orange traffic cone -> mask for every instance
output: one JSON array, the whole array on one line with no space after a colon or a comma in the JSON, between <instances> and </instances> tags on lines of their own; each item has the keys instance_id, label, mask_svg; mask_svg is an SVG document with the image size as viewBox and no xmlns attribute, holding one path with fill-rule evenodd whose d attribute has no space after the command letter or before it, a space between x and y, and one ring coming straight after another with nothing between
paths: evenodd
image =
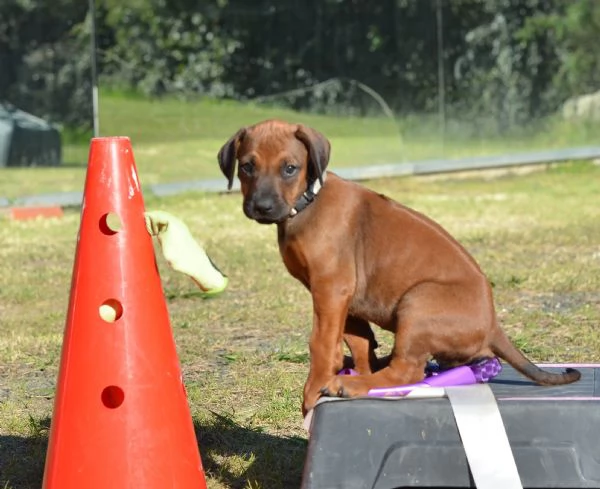
<instances>
[{"instance_id":1,"label":"orange traffic cone","mask_svg":"<svg viewBox=\"0 0 600 489\"><path fill-rule=\"evenodd\" d=\"M151 238L145 226L143 200L129 138L92 138L81 215L81 221L75 258L70 299L43 482L43 489L122 489L207 488L205 479L157 267Z\"/></svg>"}]
</instances>

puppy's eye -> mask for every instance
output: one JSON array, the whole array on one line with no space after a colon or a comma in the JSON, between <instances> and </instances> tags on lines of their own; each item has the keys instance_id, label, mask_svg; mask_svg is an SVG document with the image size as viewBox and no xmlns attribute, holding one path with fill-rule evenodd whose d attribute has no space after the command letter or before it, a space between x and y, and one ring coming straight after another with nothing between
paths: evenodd
<instances>
[{"instance_id":1,"label":"puppy's eye","mask_svg":"<svg viewBox=\"0 0 600 489\"><path fill-rule=\"evenodd\" d=\"M240 165L240 167L241 171L247 175L251 176L254 172L254 164L250 163L251 162L247 162Z\"/></svg>"},{"instance_id":2,"label":"puppy's eye","mask_svg":"<svg viewBox=\"0 0 600 489\"><path fill-rule=\"evenodd\" d=\"M299 168L299 167L293 164L287 163L285 163L283 167L283 175L287 177L289 177L293 176L298 172Z\"/></svg>"}]
</instances>

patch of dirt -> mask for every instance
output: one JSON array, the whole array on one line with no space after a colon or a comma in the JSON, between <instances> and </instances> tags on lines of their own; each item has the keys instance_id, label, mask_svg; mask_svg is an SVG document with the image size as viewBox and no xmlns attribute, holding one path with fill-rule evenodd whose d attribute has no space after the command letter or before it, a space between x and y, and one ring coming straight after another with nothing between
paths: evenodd
<instances>
[{"instance_id":1,"label":"patch of dirt","mask_svg":"<svg viewBox=\"0 0 600 489\"><path fill-rule=\"evenodd\" d=\"M572 312L585 306L595 306L600 307L600 296L587 292L557 293L541 293L523 292L515 299L516 304L528 310L539 310L546 313L556 312L563 313L567 313Z\"/></svg>"}]
</instances>

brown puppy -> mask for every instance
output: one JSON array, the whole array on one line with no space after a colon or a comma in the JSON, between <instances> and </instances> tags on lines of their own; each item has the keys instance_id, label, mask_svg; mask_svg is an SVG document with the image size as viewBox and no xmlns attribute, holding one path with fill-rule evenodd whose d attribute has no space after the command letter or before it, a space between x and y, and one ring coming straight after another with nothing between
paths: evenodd
<instances>
[{"instance_id":1,"label":"brown puppy","mask_svg":"<svg viewBox=\"0 0 600 489\"><path fill-rule=\"evenodd\" d=\"M530 362L509 340L497 322L490 284L476 262L462 246L437 224L423 215L370 190L325 171L329 160L330 144L323 135L305 126L270 120L240 130L219 150L218 161L231 189L237 161L245 215L262 224L277 224L279 249L288 271L308 288L313 298L313 327L310 339L310 370L304 390L303 413L312 408L320 395L360 396L372 389L422 381L427 360L432 357L449 366L466 363L484 357L499 356L527 377L542 385L566 384L578 380L581 373L572 369L560 374L545 372ZM374 323L395 334L394 348L388 362L380 369L374 353L376 343L369 323ZM360 376L336 376L343 363L343 340L348 345Z\"/></svg>"}]
</instances>

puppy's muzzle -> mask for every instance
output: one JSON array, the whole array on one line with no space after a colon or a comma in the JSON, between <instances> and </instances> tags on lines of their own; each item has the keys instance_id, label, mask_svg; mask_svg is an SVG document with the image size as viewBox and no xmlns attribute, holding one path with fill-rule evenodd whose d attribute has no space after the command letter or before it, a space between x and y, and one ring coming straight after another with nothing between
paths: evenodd
<instances>
[{"instance_id":1,"label":"puppy's muzzle","mask_svg":"<svg viewBox=\"0 0 600 489\"><path fill-rule=\"evenodd\" d=\"M289 207L277 194L262 192L256 193L248 197L244 202L244 212L246 216L262 224L269 224L281 222L289 216Z\"/></svg>"}]
</instances>

